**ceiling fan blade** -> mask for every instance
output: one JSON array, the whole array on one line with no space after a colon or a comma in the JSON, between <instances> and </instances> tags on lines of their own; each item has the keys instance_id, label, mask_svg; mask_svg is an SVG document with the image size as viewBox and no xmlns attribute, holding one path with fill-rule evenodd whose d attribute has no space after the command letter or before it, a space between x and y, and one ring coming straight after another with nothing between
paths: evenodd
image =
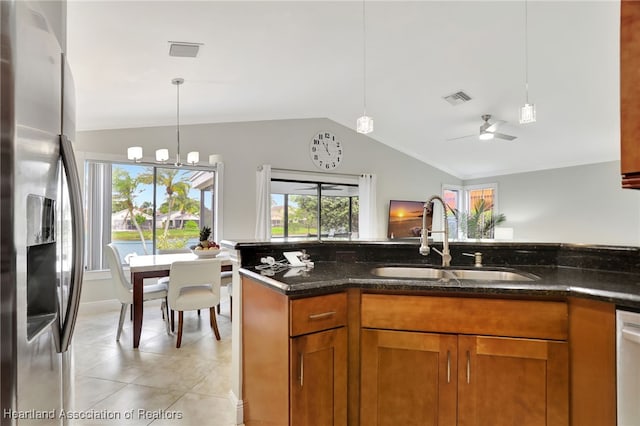
<instances>
[{"instance_id":1,"label":"ceiling fan blade","mask_svg":"<svg viewBox=\"0 0 640 426\"><path fill-rule=\"evenodd\" d=\"M509 135L500 133L490 132L494 134L494 138L498 138L506 140L511 141L517 138L516 136Z\"/></svg>"},{"instance_id":2,"label":"ceiling fan blade","mask_svg":"<svg viewBox=\"0 0 640 426\"><path fill-rule=\"evenodd\" d=\"M446 142L452 141L469 138L477 136L476 134L471 134L469 135L468 135L452 138L445 139Z\"/></svg>"},{"instance_id":3,"label":"ceiling fan blade","mask_svg":"<svg viewBox=\"0 0 640 426\"><path fill-rule=\"evenodd\" d=\"M507 122L503 120L497 120L497 121L489 125L485 130L488 132L495 132L499 126L500 127L503 124Z\"/></svg>"}]
</instances>

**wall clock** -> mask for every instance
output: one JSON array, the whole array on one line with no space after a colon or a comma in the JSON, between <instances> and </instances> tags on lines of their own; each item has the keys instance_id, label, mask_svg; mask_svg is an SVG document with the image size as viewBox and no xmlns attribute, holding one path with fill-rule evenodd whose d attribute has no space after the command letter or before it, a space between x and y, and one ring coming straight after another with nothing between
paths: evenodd
<instances>
[{"instance_id":1,"label":"wall clock","mask_svg":"<svg viewBox=\"0 0 640 426\"><path fill-rule=\"evenodd\" d=\"M311 141L309 148L312 161L317 167L323 170L332 170L339 166L343 158L343 150L342 143L337 136L330 132L323 131L315 134Z\"/></svg>"}]
</instances>

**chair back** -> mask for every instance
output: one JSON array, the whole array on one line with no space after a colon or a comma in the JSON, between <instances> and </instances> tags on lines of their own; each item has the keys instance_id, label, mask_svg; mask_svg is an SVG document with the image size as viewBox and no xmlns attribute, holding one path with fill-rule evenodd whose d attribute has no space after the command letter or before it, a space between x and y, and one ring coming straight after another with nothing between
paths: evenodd
<instances>
[{"instance_id":1,"label":"chair back","mask_svg":"<svg viewBox=\"0 0 640 426\"><path fill-rule=\"evenodd\" d=\"M202 259L190 261L176 261L171 264L168 294L169 307L174 304L179 295L182 288L205 285L210 285L213 292L217 299L215 304L219 303L220 295L221 269L221 263L220 259Z\"/></svg>"},{"instance_id":2,"label":"chair back","mask_svg":"<svg viewBox=\"0 0 640 426\"><path fill-rule=\"evenodd\" d=\"M112 281L114 286L114 293L121 303L132 303L133 296L132 295L132 287L126 278L122 266L117 248L111 243L106 246L105 253L112 277Z\"/></svg>"}]
</instances>

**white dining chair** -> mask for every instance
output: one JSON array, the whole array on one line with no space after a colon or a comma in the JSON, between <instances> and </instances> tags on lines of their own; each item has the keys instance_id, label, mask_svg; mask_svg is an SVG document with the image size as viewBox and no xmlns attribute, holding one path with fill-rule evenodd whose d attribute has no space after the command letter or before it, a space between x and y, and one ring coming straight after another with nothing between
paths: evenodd
<instances>
[{"instance_id":1,"label":"white dining chair","mask_svg":"<svg viewBox=\"0 0 640 426\"><path fill-rule=\"evenodd\" d=\"M116 341L119 341L121 335L126 314L127 307L131 306L133 302L133 288L130 282L126 279L117 248L110 243L105 251L108 263L111 273L116 297L121 303L121 308L118 328L116 337ZM143 286L143 300L145 301L162 299L161 309L163 313L167 333L170 334L169 317L167 303L168 290L166 281Z\"/></svg>"},{"instance_id":2,"label":"white dining chair","mask_svg":"<svg viewBox=\"0 0 640 426\"><path fill-rule=\"evenodd\" d=\"M221 263L219 259L200 259L191 261L177 261L172 263L169 278L168 301L171 312L171 322L173 326L173 312L178 310L178 331L176 348L180 348L183 334L183 312L193 310L209 308L210 324L217 340L220 340L220 335L218 330L215 309L220 300L220 281Z\"/></svg>"},{"instance_id":3,"label":"white dining chair","mask_svg":"<svg viewBox=\"0 0 640 426\"><path fill-rule=\"evenodd\" d=\"M220 273L221 279L221 287L226 287L227 292L229 296L230 314L230 318L232 321L232 311L233 313L232 306L232 271L224 271ZM217 313L220 314L221 312L220 307L220 303L218 303L217 308Z\"/></svg>"}]
</instances>

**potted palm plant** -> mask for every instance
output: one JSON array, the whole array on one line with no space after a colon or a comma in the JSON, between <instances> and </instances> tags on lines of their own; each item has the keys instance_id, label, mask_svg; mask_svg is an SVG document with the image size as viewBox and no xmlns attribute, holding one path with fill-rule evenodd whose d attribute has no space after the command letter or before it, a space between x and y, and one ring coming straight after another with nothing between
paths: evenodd
<instances>
[{"instance_id":1,"label":"potted palm plant","mask_svg":"<svg viewBox=\"0 0 640 426\"><path fill-rule=\"evenodd\" d=\"M474 239L493 238L495 226L499 225L506 221L506 216L503 214L495 214L493 211L493 204L487 203L485 199L480 199L475 204L470 214L454 208L454 214L459 227L464 235L469 239Z\"/></svg>"}]
</instances>

